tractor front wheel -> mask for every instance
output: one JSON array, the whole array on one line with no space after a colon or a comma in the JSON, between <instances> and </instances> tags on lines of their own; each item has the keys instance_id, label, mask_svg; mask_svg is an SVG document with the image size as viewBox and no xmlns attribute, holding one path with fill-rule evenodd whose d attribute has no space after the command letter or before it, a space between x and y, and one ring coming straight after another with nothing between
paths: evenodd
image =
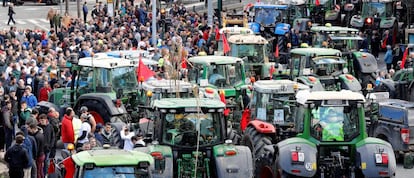
<instances>
[{"instance_id":1,"label":"tractor front wheel","mask_svg":"<svg viewBox=\"0 0 414 178\"><path fill-rule=\"evenodd\" d=\"M249 147L252 153L253 161L254 169L255 167L254 173L255 177L260 177L260 176L262 169L267 169L265 168L273 165L267 165L263 163L261 159L266 150L264 149L266 145L272 145L272 141L271 140L268 136L257 131L253 126L249 125L246 129L243 138L243 144Z\"/></svg>"}]
</instances>

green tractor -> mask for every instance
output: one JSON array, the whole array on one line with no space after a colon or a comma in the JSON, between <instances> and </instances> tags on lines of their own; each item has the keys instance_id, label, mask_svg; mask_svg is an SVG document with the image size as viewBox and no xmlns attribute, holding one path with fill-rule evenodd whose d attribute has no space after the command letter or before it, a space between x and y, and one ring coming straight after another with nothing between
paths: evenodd
<instances>
[{"instance_id":1,"label":"green tractor","mask_svg":"<svg viewBox=\"0 0 414 178\"><path fill-rule=\"evenodd\" d=\"M131 114L136 111L135 106L138 106L137 99L137 88L138 84L136 76L136 66L137 62L121 58L110 57L103 53L99 53L91 57L81 58L72 64L71 73L72 71L72 81L68 82L66 87L55 89L49 94L49 102L54 103L61 108L73 107L76 112L83 106L87 106L91 115L93 115L96 121L103 124L107 122L120 122L127 123L131 121Z\"/></svg>"},{"instance_id":2,"label":"green tractor","mask_svg":"<svg viewBox=\"0 0 414 178\"><path fill-rule=\"evenodd\" d=\"M362 94L346 90L341 91L316 91L312 92L306 91L299 91L296 96L298 105L295 116L296 130L298 133L295 137L286 139L274 145L270 145L266 147L267 153L263 154L262 160L267 160L266 163L270 169L267 169L268 172L262 172L262 177L362 177L395 177L396 171L396 161L392 146L383 140L367 136L364 109L365 98Z\"/></svg>"},{"instance_id":3,"label":"green tractor","mask_svg":"<svg viewBox=\"0 0 414 178\"><path fill-rule=\"evenodd\" d=\"M241 125L244 132L242 140L242 144L248 146L252 152L255 169L255 173L256 177L260 177L260 173L265 171L268 168L263 164L263 160L260 159L262 154L265 153L265 146L275 144L282 140L296 135L295 126L295 120L293 116L296 106L295 96L298 90L309 90L308 86L289 80L259 80L253 84L253 99L250 103L249 108L244 111L241 121Z\"/></svg>"},{"instance_id":4,"label":"green tractor","mask_svg":"<svg viewBox=\"0 0 414 178\"><path fill-rule=\"evenodd\" d=\"M364 39L358 35L359 29L345 27L333 26L327 24L324 26L315 26L310 29L315 34L313 39L315 47L321 47L325 41L327 43L329 42L328 46L341 51L343 58L346 62L345 66L348 70L348 73L354 76L358 79L362 86L362 91L367 94L366 87L369 84L375 84L376 74L378 67L377 61L375 57L371 54L367 52L362 52L358 51L358 42Z\"/></svg>"},{"instance_id":5,"label":"green tractor","mask_svg":"<svg viewBox=\"0 0 414 178\"><path fill-rule=\"evenodd\" d=\"M253 177L252 157L249 148L244 146L237 146L232 144L231 140L227 140L226 131L226 126L227 122L223 114L225 106L221 101L204 98L163 98L165 99L155 100L151 109L156 117L148 122L153 122L155 132L152 136L153 142L146 147L135 148L137 150L148 153L153 156L155 160L154 167L152 171L154 177L164 177L168 178L175 177L180 178L193 177L197 178L214 177L220 178L239 177Z\"/></svg>"},{"instance_id":6,"label":"green tractor","mask_svg":"<svg viewBox=\"0 0 414 178\"><path fill-rule=\"evenodd\" d=\"M128 177L147 178L151 177L151 169L154 165L154 158L148 154L136 151L129 151L118 149L109 148L107 149L97 149L84 151L73 154L65 153L67 157L60 161L55 167L55 174L58 177L74 177L78 178L101 177Z\"/></svg>"},{"instance_id":7,"label":"green tractor","mask_svg":"<svg viewBox=\"0 0 414 178\"><path fill-rule=\"evenodd\" d=\"M291 60L289 74L288 78L295 80L306 85L311 86L313 91L329 90L327 91L340 90L345 89L355 91L361 91L361 85L356 77L350 74L348 74L348 70L346 66L347 62L341 57L341 53L339 50L326 48L297 48L291 50ZM280 76L276 76L275 79L280 78Z\"/></svg>"}]
</instances>

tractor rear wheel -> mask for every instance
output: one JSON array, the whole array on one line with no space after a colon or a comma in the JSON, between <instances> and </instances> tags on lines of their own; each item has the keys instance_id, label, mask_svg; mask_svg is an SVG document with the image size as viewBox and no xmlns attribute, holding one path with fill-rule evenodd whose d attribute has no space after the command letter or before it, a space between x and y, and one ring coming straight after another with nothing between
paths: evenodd
<instances>
[{"instance_id":1,"label":"tractor rear wheel","mask_svg":"<svg viewBox=\"0 0 414 178\"><path fill-rule=\"evenodd\" d=\"M111 117L112 117L104 105L96 100L88 100L81 104L81 106L85 106L87 107L89 112L93 115L97 123L99 123L103 124L111 121Z\"/></svg>"},{"instance_id":2,"label":"tractor rear wheel","mask_svg":"<svg viewBox=\"0 0 414 178\"><path fill-rule=\"evenodd\" d=\"M414 101L414 86L412 86L409 90L409 96L408 100L410 101Z\"/></svg>"},{"instance_id":3,"label":"tractor rear wheel","mask_svg":"<svg viewBox=\"0 0 414 178\"><path fill-rule=\"evenodd\" d=\"M266 145L272 145L272 143L271 139L267 136L263 134L258 132L253 126L250 125L246 128L243 139L243 144L249 147L252 153L253 161L254 169L255 167L254 173L255 177L260 177L260 172L261 174L262 169L267 169L265 168L272 165L265 165L262 161L261 159L263 154L265 153L265 149L264 149Z\"/></svg>"},{"instance_id":4,"label":"tractor rear wheel","mask_svg":"<svg viewBox=\"0 0 414 178\"><path fill-rule=\"evenodd\" d=\"M231 128L227 128L227 139L233 140L232 141L232 143L236 145L240 144L241 139L241 135L237 133L237 131Z\"/></svg>"},{"instance_id":5,"label":"tractor rear wheel","mask_svg":"<svg viewBox=\"0 0 414 178\"><path fill-rule=\"evenodd\" d=\"M124 143L124 142L121 137L120 134L120 132L126 124L122 122L114 122L116 123L111 123L112 128L112 132L111 130L114 139L114 143L118 148L123 149Z\"/></svg>"}]
</instances>

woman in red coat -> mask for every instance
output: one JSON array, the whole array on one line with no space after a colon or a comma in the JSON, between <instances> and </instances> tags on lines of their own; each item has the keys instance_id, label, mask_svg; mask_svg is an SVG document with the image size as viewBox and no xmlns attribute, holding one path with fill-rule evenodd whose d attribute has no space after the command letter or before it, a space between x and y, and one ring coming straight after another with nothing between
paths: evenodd
<instances>
[{"instance_id":1,"label":"woman in red coat","mask_svg":"<svg viewBox=\"0 0 414 178\"><path fill-rule=\"evenodd\" d=\"M48 97L49 93L53 90L52 89L50 86L48 81L44 81L44 86L40 89L39 96L39 102L42 101L48 101Z\"/></svg>"}]
</instances>

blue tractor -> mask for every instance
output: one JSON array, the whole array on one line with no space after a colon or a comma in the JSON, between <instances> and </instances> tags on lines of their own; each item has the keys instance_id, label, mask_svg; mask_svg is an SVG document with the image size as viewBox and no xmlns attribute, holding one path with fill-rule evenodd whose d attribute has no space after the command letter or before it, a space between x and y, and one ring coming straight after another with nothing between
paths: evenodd
<instances>
[{"instance_id":1,"label":"blue tractor","mask_svg":"<svg viewBox=\"0 0 414 178\"><path fill-rule=\"evenodd\" d=\"M269 51L275 54L273 59L281 58L286 57L287 53L286 46L285 34L290 32L291 27L289 23L291 19L289 14L290 6L288 5L275 5L269 4L257 3L247 8L249 20L249 27L254 33L259 34L266 38L269 42Z\"/></svg>"}]
</instances>

